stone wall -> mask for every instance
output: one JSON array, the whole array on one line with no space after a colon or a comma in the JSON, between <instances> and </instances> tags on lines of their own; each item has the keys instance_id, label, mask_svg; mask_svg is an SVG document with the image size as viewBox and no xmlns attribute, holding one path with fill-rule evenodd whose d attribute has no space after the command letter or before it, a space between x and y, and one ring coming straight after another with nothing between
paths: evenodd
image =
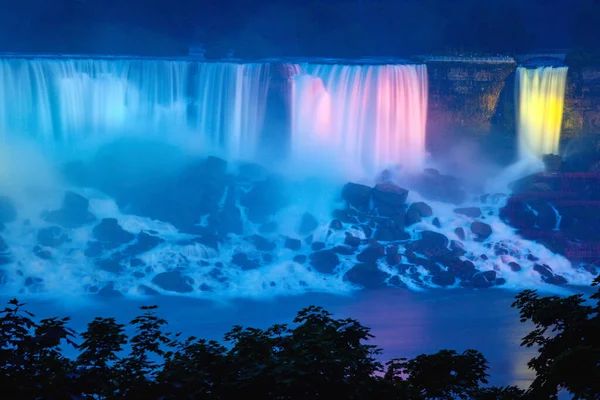
<instances>
[{"instance_id":1,"label":"stone wall","mask_svg":"<svg viewBox=\"0 0 600 400\"><path fill-rule=\"evenodd\" d=\"M516 64L504 63L428 62L429 90L428 125L427 129L428 147L432 152L443 151L460 137L477 138L480 143L490 143L494 151L513 151L516 130L515 121L515 76ZM570 138L585 135L600 135L600 67L591 67L581 68L569 67L563 122L563 138Z\"/></svg>"},{"instance_id":2,"label":"stone wall","mask_svg":"<svg viewBox=\"0 0 600 400\"><path fill-rule=\"evenodd\" d=\"M593 68L589 67L583 68L572 68L569 69L567 81L567 88L566 92L562 135L569 137L591 134L594 135L600 135L600 67Z\"/></svg>"}]
</instances>

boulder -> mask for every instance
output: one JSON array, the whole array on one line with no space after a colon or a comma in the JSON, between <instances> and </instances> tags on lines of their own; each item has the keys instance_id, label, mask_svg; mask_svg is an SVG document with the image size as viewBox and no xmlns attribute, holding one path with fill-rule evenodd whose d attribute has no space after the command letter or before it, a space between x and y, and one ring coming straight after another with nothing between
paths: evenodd
<instances>
[{"instance_id":1,"label":"boulder","mask_svg":"<svg viewBox=\"0 0 600 400\"><path fill-rule=\"evenodd\" d=\"M130 242L135 238L134 234L123 229L115 218L103 218L100 223L93 228L92 233L97 240L101 242L109 242L122 244Z\"/></svg>"},{"instance_id":2,"label":"boulder","mask_svg":"<svg viewBox=\"0 0 600 400\"><path fill-rule=\"evenodd\" d=\"M364 263L376 263L379 258L385 256L385 248L380 245L370 245L360 253L356 257L359 262Z\"/></svg>"},{"instance_id":3,"label":"boulder","mask_svg":"<svg viewBox=\"0 0 600 400\"><path fill-rule=\"evenodd\" d=\"M370 207L370 203L371 195L372 188L368 186L360 184L354 183L347 183L342 190L342 198L345 202L347 206L363 211L368 211Z\"/></svg>"},{"instance_id":4,"label":"boulder","mask_svg":"<svg viewBox=\"0 0 600 400\"><path fill-rule=\"evenodd\" d=\"M146 232L142 231L136 236L136 241L127 247L121 252L124 257L129 257L139 255L148 251L164 243L164 239Z\"/></svg>"},{"instance_id":5,"label":"boulder","mask_svg":"<svg viewBox=\"0 0 600 400\"><path fill-rule=\"evenodd\" d=\"M355 236L350 233L347 232L346 235L344 242L344 244L350 246L354 248L356 248L361 245L361 240L360 238Z\"/></svg>"},{"instance_id":6,"label":"boulder","mask_svg":"<svg viewBox=\"0 0 600 400\"><path fill-rule=\"evenodd\" d=\"M475 236L475 240L478 241L483 241L487 239L492 233L492 229L491 226L485 223L478 221L476 221L471 224L471 230L472 232Z\"/></svg>"},{"instance_id":7,"label":"boulder","mask_svg":"<svg viewBox=\"0 0 600 400\"><path fill-rule=\"evenodd\" d=\"M335 269L338 265L340 261L338 255L334 251L330 250L323 250L312 253L309 257L311 266L317 270L318 272L331 274Z\"/></svg>"},{"instance_id":8,"label":"boulder","mask_svg":"<svg viewBox=\"0 0 600 400\"><path fill-rule=\"evenodd\" d=\"M391 276L387 273L380 270L375 263L359 263L352 267L344 276L344 280L348 281L354 284L360 285L367 289L377 289L385 286L385 280Z\"/></svg>"},{"instance_id":9,"label":"boulder","mask_svg":"<svg viewBox=\"0 0 600 400\"><path fill-rule=\"evenodd\" d=\"M385 212L401 208L403 209L408 195L408 190L405 189L390 183L381 183L376 185L371 194L374 208L382 210ZM387 215L381 213L380 211L380 215Z\"/></svg>"},{"instance_id":10,"label":"boulder","mask_svg":"<svg viewBox=\"0 0 600 400\"><path fill-rule=\"evenodd\" d=\"M455 229L455 233L458 237L461 240L465 240L465 232L463 228L462 227L458 227L456 228Z\"/></svg>"},{"instance_id":11,"label":"boulder","mask_svg":"<svg viewBox=\"0 0 600 400\"><path fill-rule=\"evenodd\" d=\"M290 198L288 194L288 184L280 177L273 175L264 180L256 183L248 192L241 196L240 200L240 204L247 209L247 216L249 221L255 223L265 223L273 215L280 211L289 204Z\"/></svg>"},{"instance_id":12,"label":"boulder","mask_svg":"<svg viewBox=\"0 0 600 400\"><path fill-rule=\"evenodd\" d=\"M193 291L192 285L194 282L192 278L183 275L178 271L172 271L168 272L163 272L158 274L152 279L152 283L157 286L164 290L173 292L182 293L189 293Z\"/></svg>"},{"instance_id":13,"label":"boulder","mask_svg":"<svg viewBox=\"0 0 600 400\"><path fill-rule=\"evenodd\" d=\"M329 226L330 229L335 230L341 230L343 229L343 225L341 221L339 219L336 219L332 220Z\"/></svg>"},{"instance_id":14,"label":"boulder","mask_svg":"<svg viewBox=\"0 0 600 400\"><path fill-rule=\"evenodd\" d=\"M262 251L269 252L273 251L276 247L276 244L270 241L261 235L256 234L246 238L246 240L254 245L257 250Z\"/></svg>"},{"instance_id":15,"label":"boulder","mask_svg":"<svg viewBox=\"0 0 600 400\"><path fill-rule=\"evenodd\" d=\"M41 229L38 233L37 238L38 243L42 246L49 247L58 247L65 243L69 241L68 236L64 233L60 227L56 226L53 226Z\"/></svg>"},{"instance_id":16,"label":"boulder","mask_svg":"<svg viewBox=\"0 0 600 400\"><path fill-rule=\"evenodd\" d=\"M466 198L466 191L462 188L462 184L457 178L447 175L440 174L437 170L431 169L426 169L423 173L416 177L413 183L417 191L425 198L430 200L456 204L460 204L464 202Z\"/></svg>"},{"instance_id":17,"label":"boulder","mask_svg":"<svg viewBox=\"0 0 600 400\"><path fill-rule=\"evenodd\" d=\"M487 288L495 285L496 281L496 272L492 270L490 271L485 271L476 273L470 280L469 286L476 288Z\"/></svg>"},{"instance_id":18,"label":"boulder","mask_svg":"<svg viewBox=\"0 0 600 400\"><path fill-rule=\"evenodd\" d=\"M244 270L249 270L256 269L260 267L260 261L254 259L250 259L247 254L242 252L237 252L232 257L232 264L239 266Z\"/></svg>"},{"instance_id":19,"label":"boulder","mask_svg":"<svg viewBox=\"0 0 600 400\"><path fill-rule=\"evenodd\" d=\"M285 239L284 247L291 250L295 251L300 250L302 244L300 240L299 239L291 238L289 238L289 237Z\"/></svg>"},{"instance_id":20,"label":"boulder","mask_svg":"<svg viewBox=\"0 0 600 400\"><path fill-rule=\"evenodd\" d=\"M61 208L57 210L48 212L43 215L43 218L48 222L59 225L65 228L77 228L95 221L96 217L92 213L88 211L89 205L89 200L86 198L76 193L70 191L66 191L64 196Z\"/></svg>"},{"instance_id":21,"label":"boulder","mask_svg":"<svg viewBox=\"0 0 600 400\"><path fill-rule=\"evenodd\" d=\"M304 213L301 218L300 223L298 229L298 233L301 235L306 235L313 232L318 226L318 222L317 220L312 214L308 213Z\"/></svg>"}]
</instances>

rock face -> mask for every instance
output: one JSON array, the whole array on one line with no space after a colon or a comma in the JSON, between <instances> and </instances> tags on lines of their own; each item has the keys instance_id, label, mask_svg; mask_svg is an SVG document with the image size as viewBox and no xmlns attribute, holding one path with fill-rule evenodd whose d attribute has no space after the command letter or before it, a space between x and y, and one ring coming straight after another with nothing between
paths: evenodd
<instances>
[{"instance_id":1,"label":"rock face","mask_svg":"<svg viewBox=\"0 0 600 400\"><path fill-rule=\"evenodd\" d=\"M88 210L89 206L89 200L81 195L70 191L67 191L64 196L61 208L57 210L48 212L44 216L45 220L51 223L59 225L65 228L77 228L95 221L96 217Z\"/></svg>"}]
</instances>

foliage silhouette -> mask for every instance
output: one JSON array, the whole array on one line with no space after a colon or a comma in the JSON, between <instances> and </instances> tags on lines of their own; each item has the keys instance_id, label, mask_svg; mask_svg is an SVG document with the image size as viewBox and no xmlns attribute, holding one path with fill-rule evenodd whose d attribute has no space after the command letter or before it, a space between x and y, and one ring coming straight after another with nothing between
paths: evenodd
<instances>
[{"instance_id":1,"label":"foliage silhouette","mask_svg":"<svg viewBox=\"0 0 600 400\"><path fill-rule=\"evenodd\" d=\"M537 346L540 354L528 363L537 375L527 391L514 387L487 387L488 363L482 354L475 350L463 351L443 350L435 354L418 356L413 359L394 359L383 365L377 360L382 350L368 342L373 338L369 329L353 319L337 319L323 308L312 306L300 311L291 325L278 324L263 330L235 326L224 336L225 344L191 337L185 339L166 331L167 321L156 315L156 306L142 307L142 314L131 321L129 325L135 332L128 337L126 325L117 323L114 318L96 318L88 324L87 330L78 336L68 325L69 318L51 318L38 321L15 299L0 313L0 382L5 399L230 399L234 398L289 399L339 398L344 399L471 399L475 400L554 399L559 390L565 390L577 399L600 398L600 290L590 297L597 305L586 304L582 295L566 297L539 297L535 291L527 290L518 295L513 306L519 310L522 322L531 321L535 327L523 340L523 346ZM74 360L63 355L64 346L73 346L79 353Z\"/></svg>"}]
</instances>

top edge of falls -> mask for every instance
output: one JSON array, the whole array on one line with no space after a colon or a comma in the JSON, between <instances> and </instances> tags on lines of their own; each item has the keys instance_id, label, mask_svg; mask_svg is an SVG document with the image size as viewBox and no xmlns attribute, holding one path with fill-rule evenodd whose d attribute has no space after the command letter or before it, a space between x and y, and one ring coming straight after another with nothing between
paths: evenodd
<instances>
[{"instance_id":1,"label":"top edge of falls","mask_svg":"<svg viewBox=\"0 0 600 400\"><path fill-rule=\"evenodd\" d=\"M306 57L249 59L233 58L211 59L191 55L187 56L149 56L127 55L97 54L71 54L49 53L0 53L0 59L18 59L33 60L37 59L50 60L67 60L71 59L88 60L147 60L182 61L212 63L256 64L267 63L308 63L331 64L360 65L419 65L424 63L420 60L402 59L398 58L368 57L348 59L340 58L332 58Z\"/></svg>"}]
</instances>

